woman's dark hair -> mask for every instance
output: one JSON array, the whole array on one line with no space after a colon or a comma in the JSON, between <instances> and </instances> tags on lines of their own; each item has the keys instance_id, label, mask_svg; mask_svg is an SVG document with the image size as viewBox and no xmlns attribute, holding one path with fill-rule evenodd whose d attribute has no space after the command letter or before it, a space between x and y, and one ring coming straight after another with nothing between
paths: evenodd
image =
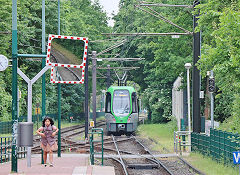
<instances>
[{"instance_id":1,"label":"woman's dark hair","mask_svg":"<svg viewBox=\"0 0 240 175\"><path fill-rule=\"evenodd\" d=\"M42 126L45 127L45 121L48 120L49 120L51 125L53 126L54 125L54 121L51 119L53 118L47 117L46 116L42 122Z\"/></svg>"}]
</instances>

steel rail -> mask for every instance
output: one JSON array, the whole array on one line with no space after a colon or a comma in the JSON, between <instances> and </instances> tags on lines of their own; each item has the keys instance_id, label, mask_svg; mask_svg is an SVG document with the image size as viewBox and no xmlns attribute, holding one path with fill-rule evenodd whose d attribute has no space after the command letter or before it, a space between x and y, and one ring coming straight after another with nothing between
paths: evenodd
<instances>
[{"instance_id":1,"label":"steel rail","mask_svg":"<svg viewBox=\"0 0 240 175\"><path fill-rule=\"evenodd\" d=\"M131 137L133 137L138 144L139 142L139 146L140 144L144 149L144 150L150 154L153 158L155 160L156 160L157 163L167 171L170 175L174 175L174 173L173 173L159 160L151 153L151 151L138 140L137 139L136 137L132 135Z\"/></svg>"},{"instance_id":2,"label":"steel rail","mask_svg":"<svg viewBox=\"0 0 240 175\"><path fill-rule=\"evenodd\" d=\"M126 164L122 164L122 162L116 158L111 157L107 159L112 159L121 164L123 168L125 165Z\"/></svg>"},{"instance_id":3,"label":"steel rail","mask_svg":"<svg viewBox=\"0 0 240 175\"><path fill-rule=\"evenodd\" d=\"M143 158L147 159L154 162L160 166L158 162L154 159L150 158L140 154L137 154L138 157L139 156ZM126 154L135 155L137 155L128 151L119 150L119 152L126 153ZM129 139L133 139L131 136ZM151 153L150 155L152 156ZM117 140L116 142L118 142ZM121 139L121 141L122 141L122 140Z\"/></svg>"},{"instance_id":4,"label":"steel rail","mask_svg":"<svg viewBox=\"0 0 240 175\"><path fill-rule=\"evenodd\" d=\"M86 126L82 125L75 125L77 126L72 126L65 128L63 128L62 132L61 130L61 134L64 134L62 135L61 135L61 139L64 140L64 139L67 140L69 140L66 138L71 137L72 134L66 135L65 134L72 131L84 128ZM103 120L101 120L97 122L98 126L99 124L100 126L105 124L105 121ZM34 138L34 143L40 140L40 137L37 135L34 136L38 138ZM39 144L38 146L35 146L31 149L37 149L39 148ZM79 132L81 133L84 131Z\"/></svg>"},{"instance_id":5,"label":"steel rail","mask_svg":"<svg viewBox=\"0 0 240 175\"><path fill-rule=\"evenodd\" d=\"M81 79L74 71L67 67L63 67L68 70L80 81ZM50 55L56 60L54 61L58 62L57 58L52 54ZM60 73L59 72L59 74L60 74Z\"/></svg>"},{"instance_id":6,"label":"steel rail","mask_svg":"<svg viewBox=\"0 0 240 175\"><path fill-rule=\"evenodd\" d=\"M86 130L82 130L78 131L74 133L70 134L66 136L64 136L68 138L74 136L81 133L85 131ZM102 124L98 124L98 126L106 125L104 124L106 123ZM84 127L83 126L83 128L84 128Z\"/></svg>"},{"instance_id":7,"label":"steel rail","mask_svg":"<svg viewBox=\"0 0 240 175\"><path fill-rule=\"evenodd\" d=\"M122 158L120 154L120 152L132 155L137 155L131 152L120 150L118 148L116 144L117 141L114 139L113 138L115 146L119 156L121 161L123 162ZM160 166L157 160L152 158L137 154L139 155L137 156L141 156L139 157L144 158L156 163L159 167L160 167ZM111 151L116 151L108 148L105 148L103 149L107 149ZM112 137L114 138L113 134ZM126 167L125 163L124 166ZM150 156L152 156L151 153ZM130 139L132 139L131 137Z\"/></svg>"},{"instance_id":8,"label":"steel rail","mask_svg":"<svg viewBox=\"0 0 240 175\"><path fill-rule=\"evenodd\" d=\"M202 175L206 175L204 173L194 167L185 160L182 158L178 156L176 157L179 159L190 168L196 173Z\"/></svg>"},{"instance_id":9,"label":"steel rail","mask_svg":"<svg viewBox=\"0 0 240 175\"><path fill-rule=\"evenodd\" d=\"M114 136L112 134L112 138L114 142L115 147L118 153L121 163L122 166L124 170L125 175L129 175L128 174L125 163L123 161L120 153L115 140Z\"/></svg>"},{"instance_id":10,"label":"steel rail","mask_svg":"<svg viewBox=\"0 0 240 175\"><path fill-rule=\"evenodd\" d=\"M65 133L79 129L86 127L83 125L74 125L76 126L72 126L64 128L61 130L61 134L65 134ZM33 140L34 142L40 140L40 137L38 135L34 135L35 138ZM101 120L97 122L97 124L102 125L106 124L105 123L105 121L103 120ZM63 135L62 135L62 137L66 137Z\"/></svg>"}]
</instances>

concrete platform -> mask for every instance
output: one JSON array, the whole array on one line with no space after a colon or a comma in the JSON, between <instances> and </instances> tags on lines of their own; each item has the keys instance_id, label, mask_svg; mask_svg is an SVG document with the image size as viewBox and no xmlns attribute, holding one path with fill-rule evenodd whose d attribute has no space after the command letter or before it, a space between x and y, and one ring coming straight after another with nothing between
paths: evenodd
<instances>
[{"instance_id":1,"label":"concrete platform","mask_svg":"<svg viewBox=\"0 0 240 175\"><path fill-rule=\"evenodd\" d=\"M74 171L73 171L72 175L115 175L114 167L108 166L97 166L93 165L95 166L88 165L90 166L75 167Z\"/></svg>"},{"instance_id":2,"label":"concrete platform","mask_svg":"<svg viewBox=\"0 0 240 175\"><path fill-rule=\"evenodd\" d=\"M32 155L31 163L31 167L27 167L27 160L25 159L19 159L18 162L18 173L11 173L11 162L0 164L0 175L113 175L115 174L114 169L114 167L104 166L93 166L89 165L89 155L75 154L63 154L60 158L55 154L53 159L54 165L53 167L49 167L49 164L46 168L40 163L41 161L41 155Z\"/></svg>"}]
</instances>

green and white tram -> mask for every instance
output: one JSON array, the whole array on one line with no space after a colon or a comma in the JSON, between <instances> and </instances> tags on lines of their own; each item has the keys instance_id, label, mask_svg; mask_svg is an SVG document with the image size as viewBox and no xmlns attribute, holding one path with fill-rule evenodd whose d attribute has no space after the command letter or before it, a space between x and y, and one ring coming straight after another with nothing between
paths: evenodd
<instances>
[{"instance_id":1,"label":"green and white tram","mask_svg":"<svg viewBox=\"0 0 240 175\"><path fill-rule=\"evenodd\" d=\"M138 123L139 117L138 105L138 101L136 92L134 88L129 86L112 86L110 87L109 87L106 93L105 113L106 123L106 128L109 135L111 133L124 134L128 135L136 131Z\"/></svg>"}]
</instances>

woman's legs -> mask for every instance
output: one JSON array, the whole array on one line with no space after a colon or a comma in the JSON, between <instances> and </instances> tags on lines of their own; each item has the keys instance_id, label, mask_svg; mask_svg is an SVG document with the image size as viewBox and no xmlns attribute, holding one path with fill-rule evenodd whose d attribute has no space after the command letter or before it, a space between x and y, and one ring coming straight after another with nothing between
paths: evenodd
<instances>
[{"instance_id":1,"label":"woman's legs","mask_svg":"<svg viewBox=\"0 0 240 175\"><path fill-rule=\"evenodd\" d=\"M50 150L49 155L49 161L51 165L53 162L53 152L54 151Z\"/></svg>"},{"instance_id":2,"label":"woman's legs","mask_svg":"<svg viewBox=\"0 0 240 175\"><path fill-rule=\"evenodd\" d=\"M47 152L44 151L43 157L44 161L44 164L46 164L47 158Z\"/></svg>"}]
</instances>

